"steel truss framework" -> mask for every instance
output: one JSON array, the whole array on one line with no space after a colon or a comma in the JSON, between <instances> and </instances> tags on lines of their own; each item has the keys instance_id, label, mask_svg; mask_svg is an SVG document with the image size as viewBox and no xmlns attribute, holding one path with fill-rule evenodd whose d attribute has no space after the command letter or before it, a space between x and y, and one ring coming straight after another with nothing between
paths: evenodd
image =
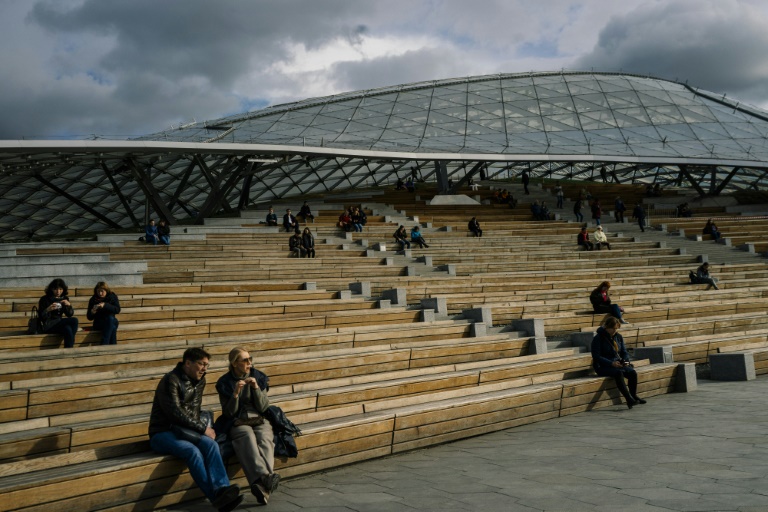
<instances>
[{"instance_id":1,"label":"steel truss framework","mask_svg":"<svg viewBox=\"0 0 768 512\"><path fill-rule=\"evenodd\" d=\"M131 141L0 141L0 240L5 241L99 232L112 229L141 228L147 216L164 217L174 224L180 221L202 222L205 218L284 198L390 184L417 169L422 179L434 182L441 167L457 188L471 177L509 178L528 170L535 177L690 186L702 196L747 189L765 190L768 167L768 113L673 82L627 75L580 73L543 73L520 75L499 75L397 86L299 102L200 124L193 124Z\"/></svg>"}]
</instances>

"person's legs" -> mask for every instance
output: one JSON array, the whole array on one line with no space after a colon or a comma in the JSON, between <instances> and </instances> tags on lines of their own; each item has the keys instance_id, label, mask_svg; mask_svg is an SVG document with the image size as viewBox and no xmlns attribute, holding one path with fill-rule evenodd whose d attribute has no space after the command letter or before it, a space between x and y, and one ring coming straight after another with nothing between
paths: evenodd
<instances>
[{"instance_id":1,"label":"person's legs","mask_svg":"<svg viewBox=\"0 0 768 512\"><path fill-rule=\"evenodd\" d=\"M153 451L162 454L168 454L183 459L189 468L190 474L195 482L209 500L213 501L218 491L229 486L229 481L224 464L221 457L218 445L215 441L206 436L202 436L201 441L197 446L187 441L180 440L170 431L154 434L150 440L150 445Z\"/></svg>"},{"instance_id":2,"label":"person's legs","mask_svg":"<svg viewBox=\"0 0 768 512\"><path fill-rule=\"evenodd\" d=\"M644 219L642 218L638 218L638 224L642 232L644 232Z\"/></svg>"},{"instance_id":3,"label":"person's legs","mask_svg":"<svg viewBox=\"0 0 768 512\"><path fill-rule=\"evenodd\" d=\"M166 236L160 236L160 240L162 244L166 245L170 245L170 236Z\"/></svg>"},{"instance_id":4,"label":"person's legs","mask_svg":"<svg viewBox=\"0 0 768 512\"><path fill-rule=\"evenodd\" d=\"M78 319L74 317L70 318L61 318L61 321L46 331L44 333L55 334L59 334L63 336L64 346L66 348L73 348L74 346L75 336L78 329Z\"/></svg>"},{"instance_id":5,"label":"person's legs","mask_svg":"<svg viewBox=\"0 0 768 512\"><path fill-rule=\"evenodd\" d=\"M635 404L635 401L630 392L624 379L624 373L623 369L615 368L599 368L596 373L601 376L612 377L615 381L617 388L625 399L628 408L632 408ZM635 386L636 384L636 377L635 379Z\"/></svg>"},{"instance_id":6,"label":"person's legs","mask_svg":"<svg viewBox=\"0 0 768 512\"><path fill-rule=\"evenodd\" d=\"M93 324L94 329L102 332L102 339L101 344L103 345L116 344L116 332L118 324L117 318L114 316L109 316L95 320Z\"/></svg>"},{"instance_id":7,"label":"person's legs","mask_svg":"<svg viewBox=\"0 0 768 512\"><path fill-rule=\"evenodd\" d=\"M245 425L231 427L229 433L236 456L242 467L249 485L259 481L264 475L272 472L265 469L265 464L259 450L256 434L253 427Z\"/></svg>"},{"instance_id":8,"label":"person's legs","mask_svg":"<svg viewBox=\"0 0 768 512\"><path fill-rule=\"evenodd\" d=\"M615 304L610 304L611 314L618 319L623 323L627 323L623 320L622 316L622 312L619 306Z\"/></svg>"},{"instance_id":9,"label":"person's legs","mask_svg":"<svg viewBox=\"0 0 768 512\"><path fill-rule=\"evenodd\" d=\"M637 393L637 386L638 382L637 375L636 371L632 368L624 368L623 371L624 376L627 380L628 388L630 394L636 401Z\"/></svg>"}]
</instances>

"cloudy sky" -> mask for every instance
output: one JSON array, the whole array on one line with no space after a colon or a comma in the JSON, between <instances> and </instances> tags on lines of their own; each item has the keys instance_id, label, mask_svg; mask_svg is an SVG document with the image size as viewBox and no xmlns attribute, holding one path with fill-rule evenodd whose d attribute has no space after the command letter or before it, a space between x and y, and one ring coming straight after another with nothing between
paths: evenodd
<instances>
[{"instance_id":1,"label":"cloudy sky","mask_svg":"<svg viewBox=\"0 0 768 512\"><path fill-rule=\"evenodd\" d=\"M163 0L0 0L0 139L106 136L126 137L163 130L176 123L205 120L305 98L409 82L484 74L562 70L622 71L674 79L768 109L768 2L762 0Z\"/></svg>"}]
</instances>

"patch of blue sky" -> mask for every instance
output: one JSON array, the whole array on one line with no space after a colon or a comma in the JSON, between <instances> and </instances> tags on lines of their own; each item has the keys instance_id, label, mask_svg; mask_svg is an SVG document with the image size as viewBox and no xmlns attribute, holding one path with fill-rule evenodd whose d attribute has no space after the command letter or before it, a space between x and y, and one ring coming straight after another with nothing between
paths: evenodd
<instances>
[{"instance_id":1,"label":"patch of blue sky","mask_svg":"<svg viewBox=\"0 0 768 512\"><path fill-rule=\"evenodd\" d=\"M249 112L267 107L271 104L267 99L261 98L240 98L240 109L236 112L231 113L233 114L245 112Z\"/></svg>"}]
</instances>

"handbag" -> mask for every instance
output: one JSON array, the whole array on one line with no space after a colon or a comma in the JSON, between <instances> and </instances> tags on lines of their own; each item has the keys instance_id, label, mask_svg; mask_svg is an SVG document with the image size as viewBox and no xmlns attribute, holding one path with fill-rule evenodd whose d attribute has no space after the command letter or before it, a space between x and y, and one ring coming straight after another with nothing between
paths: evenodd
<instances>
[{"instance_id":1,"label":"handbag","mask_svg":"<svg viewBox=\"0 0 768 512\"><path fill-rule=\"evenodd\" d=\"M32 335L41 333L40 319L39 319L37 306L33 306L30 315L28 322L27 334Z\"/></svg>"}]
</instances>

